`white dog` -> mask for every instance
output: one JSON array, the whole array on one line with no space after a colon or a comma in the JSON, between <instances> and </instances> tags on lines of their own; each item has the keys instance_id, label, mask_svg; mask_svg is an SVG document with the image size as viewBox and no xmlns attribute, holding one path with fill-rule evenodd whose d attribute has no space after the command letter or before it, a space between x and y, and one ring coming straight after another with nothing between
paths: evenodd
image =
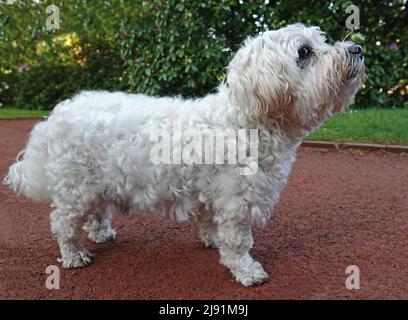
<instances>
[{"instance_id":1,"label":"white dog","mask_svg":"<svg viewBox=\"0 0 408 320\"><path fill-rule=\"evenodd\" d=\"M254 244L250 226L254 223L262 225L267 221L290 172L296 151L305 136L324 122L329 116L342 111L351 103L364 77L364 64L360 46L345 41L327 45L323 32L317 27L307 28L299 23L247 39L228 66L226 83L220 85L217 93L195 100L185 100L176 97L158 98L137 94L101 92L83 92L57 105L48 119L37 124L32 131L22 159L11 166L4 182L16 191L32 199L52 204L53 211L50 216L51 230L59 243L62 265L67 268L87 266L91 261L91 255L82 245L81 236L84 225L90 239L98 243L115 239L116 232L110 226L112 211L127 215L138 210L179 220L192 219L197 221L200 237L206 246L219 248L221 264L229 268L236 280L246 286L266 281L267 275L261 265L250 256L249 251ZM258 170L251 175L239 175L236 170L243 164L153 164L150 157L155 142L151 140L151 131L158 129L174 132L172 127L175 120L184 129L258 129ZM181 138L173 133L174 140Z\"/></svg>"}]
</instances>

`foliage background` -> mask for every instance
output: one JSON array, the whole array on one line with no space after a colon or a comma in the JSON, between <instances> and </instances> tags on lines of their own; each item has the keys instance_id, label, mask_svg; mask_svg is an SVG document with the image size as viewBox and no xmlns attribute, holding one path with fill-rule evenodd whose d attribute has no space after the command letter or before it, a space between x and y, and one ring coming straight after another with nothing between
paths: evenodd
<instances>
[{"instance_id":1,"label":"foliage background","mask_svg":"<svg viewBox=\"0 0 408 320\"><path fill-rule=\"evenodd\" d=\"M346 0L329 2L304 0L278 1L207 0L203 1L170 0L134 1L119 0L37 1L0 0L0 104L26 108L50 109L58 102L80 90L91 89L121 90L159 95L201 96L213 90L224 77L224 68L245 37L296 22L302 22L308 25L319 25L327 34L329 41L342 40L349 32L345 27L347 15L344 8L353 3ZM408 10L406 1L367 1L353 2L359 7L361 19L359 32L351 35L351 40L363 43L367 70L365 87L358 96L356 105L361 108L374 106L387 107L399 107L408 106L408 77L407 32ZM47 30L45 23L47 18L46 7L52 4L58 5L60 12L61 25L59 30Z\"/></svg>"}]
</instances>

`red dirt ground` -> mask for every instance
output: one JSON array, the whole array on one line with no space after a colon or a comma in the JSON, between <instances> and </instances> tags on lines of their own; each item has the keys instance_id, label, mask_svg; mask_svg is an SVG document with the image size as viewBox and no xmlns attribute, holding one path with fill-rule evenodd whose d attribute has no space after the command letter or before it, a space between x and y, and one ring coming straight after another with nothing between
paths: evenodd
<instances>
[{"instance_id":1,"label":"red dirt ground","mask_svg":"<svg viewBox=\"0 0 408 320\"><path fill-rule=\"evenodd\" d=\"M129 220L115 217L113 223L119 233L117 239L111 243L96 245L85 239L86 247L96 254L92 266L82 269L61 270L61 290L48 290L45 285L47 265L57 265L58 249L50 233L48 221L49 208L13 194L4 185L0 186L0 298L5 299L252 299L323 299L408 298L408 156L381 152L333 151L302 148L290 179L266 229L255 229L255 244L252 255L261 262L270 276L270 282L257 287L246 288L233 281L227 269L218 264L218 251L204 248L198 239L196 227L192 224L182 224L169 221L160 222L140 214ZM7 168L23 145L34 120L0 121L0 175L4 176ZM360 289L351 291L345 288L346 275L345 270L348 265L357 265L360 269Z\"/></svg>"}]
</instances>

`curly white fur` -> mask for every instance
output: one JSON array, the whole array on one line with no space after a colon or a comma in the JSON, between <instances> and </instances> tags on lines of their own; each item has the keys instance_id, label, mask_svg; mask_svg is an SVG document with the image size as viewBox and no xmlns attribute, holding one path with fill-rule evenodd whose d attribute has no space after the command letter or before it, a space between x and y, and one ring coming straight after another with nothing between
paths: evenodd
<instances>
[{"instance_id":1,"label":"curly white fur","mask_svg":"<svg viewBox=\"0 0 408 320\"><path fill-rule=\"evenodd\" d=\"M91 254L82 246L81 235L83 227L89 231L89 238L97 243L115 239L116 235L110 224L112 209L126 215L139 211L180 220L194 219L198 222L200 236L206 246L219 248L222 264L229 268L237 281L247 286L265 281L267 276L260 263L252 259L249 252L253 244L251 223L265 224L289 175L296 151L305 135L317 127L332 114L341 111L351 103L364 75L363 57L347 52L352 43L339 42L332 46L326 43L323 33L316 27L307 28L298 23L275 31L270 31L246 41L229 64L226 84L221 84L217 93L197 100L185 100L176 97L158 98L137 94L101 92L83 92L57 105L48 119L36 125L32 131L22 160L12 165L5 180L14 190L34 200L52 203L53 210L50 216L51 229L60 246L63 267L80 267L91 263ZM175 120L184 128L207 129L258 129L258 171L253 175L239 175L235 169L240 164L208 165L155 165L148 159L153 143L150 139L151 130L160 128L170 131ZM304 45L313 51L306 59L300 60L298 51Z\"/></svg>"}]
</instances>

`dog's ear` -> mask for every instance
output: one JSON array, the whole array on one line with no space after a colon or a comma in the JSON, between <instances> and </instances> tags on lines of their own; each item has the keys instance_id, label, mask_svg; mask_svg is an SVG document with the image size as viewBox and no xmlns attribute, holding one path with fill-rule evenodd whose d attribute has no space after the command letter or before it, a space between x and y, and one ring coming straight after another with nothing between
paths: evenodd
<instances>
[{"instance_id":1,"label":"dog's ear","mask_svg":"<svg viewBox=\"0 0 408 320\"><path fill-rule=\"evenodd\" d=\"M240 107L247 116L256 117L270 116L280 114L284 108L289 103L290 95L288 92L289 88L287 80L283 76L283 70L284 66L274 50L268 46L264 39L255 38L247 40L244 45L236 54L228 66L227 71L227 85L229 89L229 99L232 104Z\"/></svg>"}]
</instances>

